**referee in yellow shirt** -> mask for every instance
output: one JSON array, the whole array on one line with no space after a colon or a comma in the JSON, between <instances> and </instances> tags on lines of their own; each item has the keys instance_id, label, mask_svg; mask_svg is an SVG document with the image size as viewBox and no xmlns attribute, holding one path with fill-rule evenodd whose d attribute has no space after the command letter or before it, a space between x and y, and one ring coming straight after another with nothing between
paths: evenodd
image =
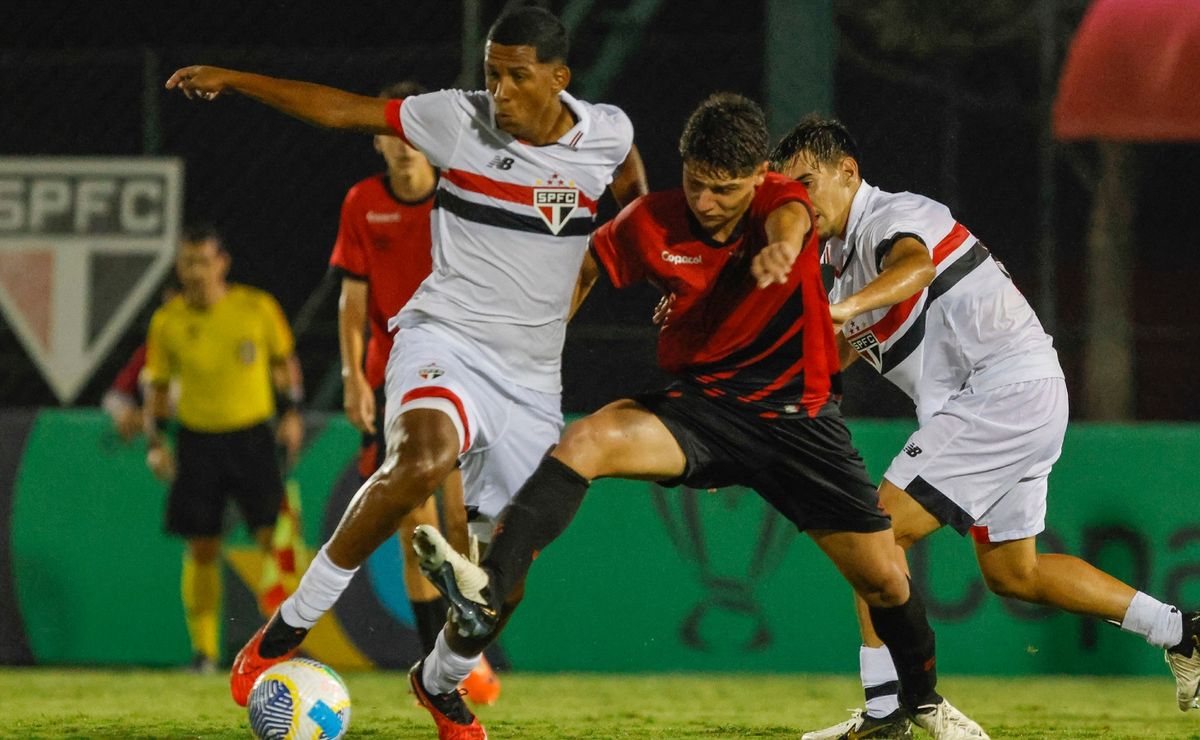
<instances>
[{"instance_id":1,"label":"referee in yellow shirt","mask_svg":"<svg viewBox=\"0 0 1200 740\"><path fill-rule=\"evenodd\" d=\"M186 227L175 264L183 292L155 311L148 334L146 369L151 388L148 404L149 467L161 479L171 483L166 516L166 530L186 539L181 589L194 655L193 667L201 672L214 669L218 656L221 585L219 560L223 516L228 498L234 500L263 554L264 569L271 563L271 537L284 492L270 420L280 412L277 436L294 459L302 441L304 426L296 407L301 395L299 367L295 359L293 336L277 300L261 290L226 282L231 259L216 231L207 225ZM168 385L174 378L178 383L176 452L170 451L163 434L168 414Z\"/></svg>"}]
</instances>

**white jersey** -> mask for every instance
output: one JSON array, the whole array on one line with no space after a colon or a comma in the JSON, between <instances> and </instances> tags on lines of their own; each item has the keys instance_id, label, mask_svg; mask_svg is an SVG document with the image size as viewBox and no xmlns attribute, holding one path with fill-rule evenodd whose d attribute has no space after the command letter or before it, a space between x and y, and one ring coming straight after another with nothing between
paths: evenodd
<instances>
[{"instance_id":1,"label":"white jersey","mask_svg":"<svg viewBox=\"0 0 1200 740\"><path fill-rule=\"evenodd\" d=\"M486 91L447 90L391 101L387 112L391 127L442 171L432 215L433 270L388 328L434 320L473 341L506 376L505 380L540 391L554 393L561 391L560 363L568 309L601 196L632 147L632 126L626 115L615 106L587 104L564 92L559 95L578 123L553 145L534 146L519 140L495 126L493 102Z\"/></svg>"},{"instance_id":2,"label":"white jersey","mask_svg":"<svg viewBox=\"0 0 1200 740\"><path fill-rule=\"evenodd\" d=\"M1030 380L1064 377L1052 343L1026 300L982 243L955 219L944 205L912 193L887 193L862 181L852 202L845 239L829 239L823 259L834 268L835 280L830 299L834 304L856 293L879 276L886 252L902 237L916 238L930 250L937 274L929 286L902 303L861 314L845 324L844 332L853 347L885 377L914 399L919 423L924 424L956 392L968 386L980 391Z\"/></svg>"}]
</instances>

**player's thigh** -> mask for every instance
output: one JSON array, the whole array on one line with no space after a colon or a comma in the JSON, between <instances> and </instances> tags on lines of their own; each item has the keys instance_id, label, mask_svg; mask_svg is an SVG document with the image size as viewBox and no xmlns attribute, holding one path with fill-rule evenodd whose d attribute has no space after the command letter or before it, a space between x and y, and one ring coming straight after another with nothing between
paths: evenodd
<instances>
[{"instance_id":1,"label":"player's thigh","mask_svg":"<svg viewBox=\"0 0 1200 740\"><path fill-rule=\"evenodd\" d=\"M1030 576L1037 568L1038 557L1036 547L1036 540L1033 536L1019 539L993 543L985 542L975 542L975 550L981 573L990 586L1023 582L1028 580Z\"/></svg>"},{"instance_id":2,"label":"player's thigh","mask_svg":"<svg viewBox=\"0 0 1200 740\"><path fill-rule=\"evenodd\" d=\"M891 530L872 532L859 532L820 530L810 530L809 535L834 564L855 590L872 606L890 606L904 603L908 597L908 585L906 576L896 560L895 541Z\"/></svg>"},{"instance_id":3,"label":"player's thigh","mask_svg":"<svg viewBox=\"0 0 1200 740\"><path fill-rule=\"evenodd\" d=\"M878 488L880 504L891 517L895 543L906 549L941 527L942 523L904 490L884 479Z\"/></svg>"},{"instance_id":4,"label":"player's thigh","mask_svg":"<svg viewBox=\"0 0 1200 740\"><path fill-rule=\"evenodd\" d=\"M616 477L656 480L675 478L683 473L686 463L685 455L678 441L659 417L637 402L629 399L623 399L609 404L592 414L571 424L564 433L561 442L552 454L587 478Z\"/></svg>"}]
</instances>

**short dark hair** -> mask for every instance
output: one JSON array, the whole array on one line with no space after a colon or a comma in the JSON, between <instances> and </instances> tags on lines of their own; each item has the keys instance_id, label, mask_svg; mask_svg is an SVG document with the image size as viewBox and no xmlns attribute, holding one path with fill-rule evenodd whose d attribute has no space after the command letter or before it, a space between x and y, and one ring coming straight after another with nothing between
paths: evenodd
<instances>
[{"instance_id":1,"label":"short dark hair","mask_svg":"<svg viewBox=\"0 0 1200 740\"><path fill-rule=\"evenodd\" d=\"M378 97L390 99L403 99L408 97L425 93L428 90L421 84L412 80L403 80L389 84L382 88L379 93Z\"/></svg>"},{"instance_id":2,"label":"short dark hair","mask_svg":"<svg viewBox=\"0 0 1200 740\"><path fill-rule=\"evenodd\" d=\"M847 156L859 160L859 151L856 143L846 127L837 119L823 119L813 114L806 117L789 132L772 150L770 156L771 168L777 171L784 170L801 152L807 152L818 164L832 164Z\"/></svg>"},{"instance_id":3,"label":"short dark hair","mask_svg":"<svg viewBox=\"0 0 1200 740\"><path fill-rule=\"evenodd\" d=\"M192 221L184 224L181 230L181 241L185 243L197 243L209 240L214 240L223 251L224 249L223 241L219 232L212 223L201 221Z\"/></svg>"},{"instance_id":4,"label":"short dark hair","mask_svg":"<svg viewBox=\"0 0 1200 740\"><path fill-rule=\"evenodd\" d=\"M736 177L746 176L767 159L769 136L764 113L758 104L742 95L726 92L710 94L689 117L679 140L679 153L685 162L692 161L719 172Z\"/></svg>"},{"instance_id":5,"label":"short dark hair","mask_svg":"<svg viewBox=\"0 0 1200 740\"><path fill-rule=\"evenodd\" d=\"M530 46L536 48L536 58L538 62L556 61L566 63L569 50L569 42L565 27L559 18L544 8L533 6L523 7L503 13L493 24L487 33L487 41L498 44L516 46Z\"/></svg>"}]
</instances>

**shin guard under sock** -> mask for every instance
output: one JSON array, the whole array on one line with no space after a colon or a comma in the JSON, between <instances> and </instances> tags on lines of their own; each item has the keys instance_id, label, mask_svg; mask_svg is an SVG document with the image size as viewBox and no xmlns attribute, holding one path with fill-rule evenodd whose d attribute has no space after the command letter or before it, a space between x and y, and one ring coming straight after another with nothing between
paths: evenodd
<instances>
[{"instance_id":1,"label":"shin guard under sock","mask_svg":"<svg viewBox=\"0 0 1200 740\"><path fill-rule=\"evenodd\" d=\"M567 527L580 507L590 482L567 465L548 454L514 497L502 514L494 535L481 564L489 573L488 593L495 604L503 604L514 588L523 582L535 554L556 539Z\"/></svg>"},{"instance_id":2,"label":"shin guard under sock","mask_svg":"<svg viewBox=\"0 0 1200 740\"><path fill-rule=\"evenodd\" d=\"M892 657L900 683L899 703L910 712L921 706L940 703L941 698L936 692L935 634L928 622L923 604L915 589L910 588L910 598L906 603L895 607L869 607L870 615L876 632L884 642Z\"/></svg>"}]
</instances>

